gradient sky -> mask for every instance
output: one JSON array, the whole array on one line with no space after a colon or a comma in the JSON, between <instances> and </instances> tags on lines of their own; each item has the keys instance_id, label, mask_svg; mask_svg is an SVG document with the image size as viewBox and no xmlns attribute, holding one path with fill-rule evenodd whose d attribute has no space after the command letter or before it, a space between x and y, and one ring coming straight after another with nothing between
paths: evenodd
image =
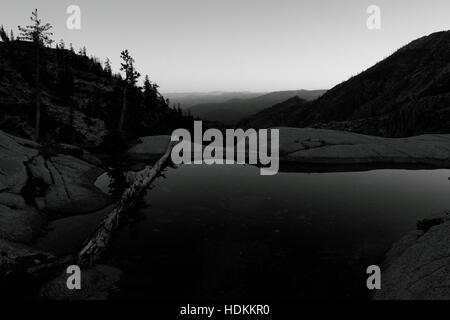
<instances>
[{"instance_id":1,"label":"gradient sky","mask_svg":"<svg viewBox=\"0 0 450 320\"><path fill-rule=\"evenodd\" d=\"M450 0L444 0L269 0L150 0L142 1L132 0L122 1L100 0L20 0L10 1L0 0L0 23L17 31L17 25L27 24L31 11L37 6L43 19L54 25L54 40L64 39L67 44L71 42L76 48L85 45L89 54L93 54L103 60L108 57L112 60L114 69L118 71L120 53L125 47L129 49L141 74L147 74L160 85L162 92L186 91L272 91L276 90L329 88L369 67L392 53L398 48L419 37L438 31L450 30ZM80 6L82 14L82 30L70 30L66 28L66 8L73 3ZM368 30L366 26L367 15L366 10L370 4L381 6L382 30Z\"/></svg>"}]
</instances>

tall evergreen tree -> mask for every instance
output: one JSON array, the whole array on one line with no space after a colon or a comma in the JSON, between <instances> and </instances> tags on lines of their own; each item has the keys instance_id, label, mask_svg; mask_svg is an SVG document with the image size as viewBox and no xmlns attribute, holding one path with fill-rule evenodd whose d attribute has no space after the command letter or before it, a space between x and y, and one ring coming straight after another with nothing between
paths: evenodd
<instances>
[{"instance_id":1,"label":"tall evergreen tree","mask_svg":"<svg viewBox=\"0 0 450 320\"><path fill-rule=\"evenodd\" d=\"M32 13L31 20L32 24L24 27L18 26L21 33L19 37L20 40L28 41L32 41L35 46L35 98L36 108L35 131L35 135L34 139L38 141L40 137L41 108L40 76L40 64L41 48L51 44L54 41L50 38L53 34L49 30L53 27L48 23L43 24L41 19L39 19L38 15L38 11L36 8Z\"/></svg>"},{"instance_id":2,"label":"tall evergreen tree","mask_svg":"<svg viewBox=\"0 0 450 320\"><path fill-rule=\"evenodd\" d=\"M145 79L143 85L144 105L146 109L154 109L156 105L157 101L157 90L155 93L155 88L153 84L150 82L148 74L147 76L146 74Z\"/></svg>"},{"instance_id":3,"label":"tall evergreen tree","mask_svg":"<svg viewBox=\"0 0 450 320\"><path fill-rule=\"evenodd\" d=\"M0 27L0 39L4 42L9 42L10 40L10 39L7 34L2 24Z\"/></svg>"},{"instance_id":4,"label":"tall evergreen tree","mask_svg":"<svg viewBox=\"0 0 450 320\"><path fill-rule=\"evenodd\" d=\"M145 79L143 84L144 92L150 92L152 90L152 86L148 75L147 76L146 74Z\"/></svg>"},{"instance_id":5,"label":"tall evergreen tree","mask_svg":"<svg viewBox=\"0 0 450 320\"><path fill-rule=\"evenodd\" d=\"M135 86L139 77L140 77L140 73L135 70L134 64L134 60L129 54L128 50L121 51L121 59L123 60L120 70L125 73L125 83L123 91L123 95L122 108L119 121L118 128L122 132L125 119L127 107L127 91Z\"/></svg>"},{"instance_id":6,"label":"tall evergreen tree","mask_svg":"<svg viewBox=\"0 0 450 320\"><path fill-rule=\"evenodd\" d=\"M109 75L112 75L112 71L111 62L109 58L106 58L104 67L104 71Z\"/></svg>"}]
</instances>

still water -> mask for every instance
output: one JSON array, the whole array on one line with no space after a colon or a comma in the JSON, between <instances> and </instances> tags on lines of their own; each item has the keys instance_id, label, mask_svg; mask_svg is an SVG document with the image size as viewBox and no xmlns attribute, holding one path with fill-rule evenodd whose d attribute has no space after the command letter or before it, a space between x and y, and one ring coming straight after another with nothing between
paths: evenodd
<instances>
[{"instance_id":1,"label":"still water","mask_svg":"<svg viewBox=\"0 0 450 320\"><path fill-rule=\"evenodd\" d=\"M309 173L295 172L281 172L274 176L260 176L258 167L234 165L228 166L184 165L166 170L165 178L159 178L146 196L144 207L120 232L109 253L109 263L125 271L114 298L198 299L245 298L258 299L269 298L288 299L311 298L368 298L370 294L366 288L366 267L372 264L382 264L383 255L395 241L414 228L418 220L450 210L450 170L411 170L389 169L355 172Z\"/></svg>"}]
</instances>

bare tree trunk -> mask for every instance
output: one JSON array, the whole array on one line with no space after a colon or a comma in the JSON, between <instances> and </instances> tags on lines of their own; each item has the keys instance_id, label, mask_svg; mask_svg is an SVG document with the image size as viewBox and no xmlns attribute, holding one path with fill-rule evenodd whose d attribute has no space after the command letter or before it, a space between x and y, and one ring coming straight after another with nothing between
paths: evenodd
<instances>
[{"instance_id":1,"label":"bare tree trunk","mask_svg":"<svg viewBox=\"0 0 450 320\"><path fill-rule=\"evenodd\" d=\"M127 87L125 87L123 91L123 97L121 113L120 117L119 122L118 128L119 132L123 130L123 127L126 113L127 107Z\"/></svg>"},{"instance_id":2,"label":"bare tree trunk","mask_svg":"<svg viewBox=\"0 0 450 320\"><path fill-rule=\"evenodd\" d=\"M109 215L105 217L103 221L78 255L78 264L85 267L89 267L95 264L101 257L109 245L112 236L119 225L120 218L125 214L134 208L145 191L159 174L161 172L169 158L175 142L171 142L168 146L166 153L162 156L154 166L146 166L146 168L136 174L132 185L124 191L123 195L114 209Z\"/></svg>"},{"instance_id":3,"label":"bare tree trunk","mask_svg":"<svg viewBox=\"0 0 450 320\"><path fill-rule=\"evenodd\" d=\"M36 103L36 107L35 128L35 135L34 139L35 141L39 141L40 137L40 133L41 127L40 123L41 121L41 102L40 81L40 50L39 45L40 44L36 43L36 62L35 83L35 91L36 97L35 95Z\"/></svg>"},{"instance_id":4,"label":"bare tree trunk","mask_svg":"<svg viewBox=\"0 0 450 320\"><path fill-rule=\"evenodd\" d=\"M93 266L102 256L109 246L111 240L114 233L119 227L120 218L135 207L146 190L160 173L169 159L172 149L176 142L170 142L166 152L154 166L146 166L146 168L136 174L133 183L123 194L116 206L104 219L90 238L87 239L83 248L77 255L69 255L61 258L57 258L49 254L37 253L33 251L16 257L9 253L4 257L0 257L0 280L6 275L10 274L16 270L23 270L28 275L38 279L45 279L54 274L61 272L61 270L71 264L77 264L81 267L89 268Z\"/></svg>"}]
</instances>

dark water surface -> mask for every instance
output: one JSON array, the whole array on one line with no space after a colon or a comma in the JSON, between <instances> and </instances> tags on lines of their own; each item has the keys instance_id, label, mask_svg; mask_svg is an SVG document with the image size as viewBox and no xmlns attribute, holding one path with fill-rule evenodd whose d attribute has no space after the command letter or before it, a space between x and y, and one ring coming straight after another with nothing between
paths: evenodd
<instances>
[{"instance_id":1,"label":"dark water surface","mask_svg":"<svg viewBox=\"0 0 450 320\"><path fill-rule=\"evenodd\" d=\"M369 294L366 288L366 269L368 265L382 263L383 255L396 240L415 227L416 222L432 214L442 213L450 209L450 170L378 170L359 172L315 173L282 172L274 176L260 176L257 167L234 165L229 166L186 165L166 171L166 178L159 178L146 196L147 206L136 217L137 221L124 227L114 242L109 255L110 263L122 269L125 273L113 298L155 298L160 299L231 298L367 298Z\"/></svg>"}]
</instances>

